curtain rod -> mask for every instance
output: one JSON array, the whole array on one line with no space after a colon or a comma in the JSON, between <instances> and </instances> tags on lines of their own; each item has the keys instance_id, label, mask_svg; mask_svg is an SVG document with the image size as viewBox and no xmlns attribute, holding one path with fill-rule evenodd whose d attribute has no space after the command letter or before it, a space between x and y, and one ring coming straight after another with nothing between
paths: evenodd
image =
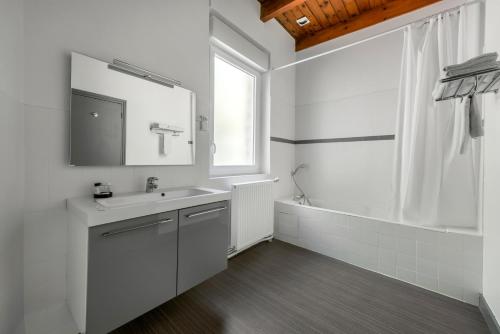
<instances>
[{"instance_id":1,"label":"curtain rod","mask_svg":"<svg viewBox=\"0 0 500 334\"><path fill-rule=\"evenodd\" d=\"M478 3L483 3L485 0L473 0L462 3L462 4L445 10L414 21L381 33L363 39L328 51L299 60L286 65L283 65L272 69L272 71L276 71L288 68L310 60L311 60L327 55L367 42L393 33L404 29L410 25L421 22L425 23L432 18L444 13L452 12L462 7Z\"/></svg>"}]
</instances>

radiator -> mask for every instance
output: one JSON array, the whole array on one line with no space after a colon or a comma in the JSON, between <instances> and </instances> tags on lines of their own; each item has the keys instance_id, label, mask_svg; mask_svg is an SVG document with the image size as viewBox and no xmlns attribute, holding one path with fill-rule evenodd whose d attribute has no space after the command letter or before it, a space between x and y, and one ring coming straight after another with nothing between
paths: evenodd
<instances>
[{"instance_id":1,"label":"radiator","mask_svg":"<svg viewBox=\"0 0 500 334\"><path fill-rule=\"evenodd\" d=\"M274 204L272 187L273 185L273 180L258 181L232 184L231 224L233 231L233 235L236 241L234 251L238 252L259 242L272 238L274 226L273 220L274 214Z\"/></svg>"}]
</instances>

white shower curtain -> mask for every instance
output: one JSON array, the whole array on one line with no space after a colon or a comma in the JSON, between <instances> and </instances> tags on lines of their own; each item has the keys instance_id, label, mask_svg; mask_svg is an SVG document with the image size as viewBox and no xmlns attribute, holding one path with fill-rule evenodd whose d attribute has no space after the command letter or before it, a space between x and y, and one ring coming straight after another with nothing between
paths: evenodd
<instances>
[{"instance_id":1,"label":"white shower curtain","mask_svg":"<svg viewBox=\"0 0 500 334\"><path fill-rule=\"evenodd\" d=\"M478 216L478 173L480 146L480 141L471 139L469 135L464 129L464 101L456 100L435 102L432 93L438 80L443 74L444 66L458 63L480 54L481 36L481 4L463 6L459 11L441 14L424 23L416 23L406 28L405 35L396 130L394 184L394 201L393 218L398 221L415 225L436 226L477 227ZM466 143L460 154L462 142Z\"/></svg>"}]
</instances>

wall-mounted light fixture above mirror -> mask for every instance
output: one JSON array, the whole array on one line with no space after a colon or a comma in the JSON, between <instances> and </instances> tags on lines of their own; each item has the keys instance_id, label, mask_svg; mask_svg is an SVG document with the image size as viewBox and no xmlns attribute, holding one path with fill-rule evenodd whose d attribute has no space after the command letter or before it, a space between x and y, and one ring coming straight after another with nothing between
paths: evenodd
<instances>
[{"instance_id":1,"label":"wall-mounted light fixture above mirror","mask_svg":"<svg viewBox=\"0 0 500 334\"><path fill-rule=\"evenodd\" d=\"M193 165L195 157L195 96L193 92L179 86L180 82L153 73L122 61L116 61L111 64L77 53L72 53L71 72L71 87L70 164L77 166L164 165Z\"/></svg>"}]
</instances>

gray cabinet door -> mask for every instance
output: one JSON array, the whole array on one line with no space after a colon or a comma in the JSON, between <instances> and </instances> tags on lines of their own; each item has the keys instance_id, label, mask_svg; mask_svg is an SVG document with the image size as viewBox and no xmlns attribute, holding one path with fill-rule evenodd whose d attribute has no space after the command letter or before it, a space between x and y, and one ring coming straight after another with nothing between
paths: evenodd
<instances>
[{"instance_id":1,"label":"gray cabinet door","mask_svg":"<svg viewBox=\"0 0 500 334\"><path fill-rule=\"evenodd\" d=\"M87 334L98 334L107 333L176 296L177 262L178 212L172 211L99 226L91 228L89 236L88 269L87 314Z\"/></svg>"},{"instance_id":2,"label":"gray cabinet door","mask_svg":"<svg viewBox=\"0 0 500 334\"><path fill-rule=\"evenodd\" d=\"M228 202L224 201L185 209L179 211L179 238L178 261L178 278L177 293L180 294L223 270L227 268L227 260L228 228L230 219Z\"/></svg>"}]
</instances>

